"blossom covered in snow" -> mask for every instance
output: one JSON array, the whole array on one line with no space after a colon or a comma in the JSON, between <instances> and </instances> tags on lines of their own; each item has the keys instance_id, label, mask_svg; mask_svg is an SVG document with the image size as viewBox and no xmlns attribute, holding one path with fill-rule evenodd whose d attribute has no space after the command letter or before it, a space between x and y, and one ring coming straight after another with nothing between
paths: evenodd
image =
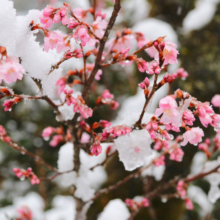
<instances>
[{"instance_id":1,"label":"blossom covered in snow","mask_svg":"<svg viewBox=\"0 0 220 220\"><path fill-rule=\"evenodd\" d=\"M118 149L120 161L122 161L125 167L125 169L130 171L135 169L138 167L143 166L146 160L151 154L152 152L150 146L151 142L152 142L148 133L146 130L136 130L131 133L121 136L114 140L117 151Z\"/></svg>"}]
</instances>

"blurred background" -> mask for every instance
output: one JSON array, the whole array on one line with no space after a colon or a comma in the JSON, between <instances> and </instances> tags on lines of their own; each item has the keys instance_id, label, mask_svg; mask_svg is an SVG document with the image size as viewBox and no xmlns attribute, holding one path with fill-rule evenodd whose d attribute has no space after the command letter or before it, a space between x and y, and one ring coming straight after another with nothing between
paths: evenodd
<instances>
[{"instance_id":1,"label":"blurred background","mask_svg":"<svg viewBox=\"0 0 220 220\"><path fill-rule=\"evenodd\" d=\"M177 44L179 52L179 64L169 69L170 74L179 67L183 67L189 73L189 77L184 81L178 80L171 87L172 92L179 88L188 92L202 102L210 101L213 96L220 93L220 0L215 0L122 0L122 9L115 28L128 27L135 31L142 31L148 39L153 40L161 36L167 36L167 39ZM12 167L32 167L37 176L45 176L49 174L44 168L37 164L30 158L15 151L0 141L0 213L10 207L23 201L31 201L34 197L39 203L39 209L50 210L56 205L55 196L59 195L66 196L72 196L72 187L63 188L55 181L50 182L42 181L39 186L31 186L28 181L21 182L12 172ZM57 167L58 152L61 145L54 148L50 147L48 142L44 141L41 137L42 130L48 126L56 127L60 125L55 119L55 113L46 103L38 101L29 101L15 106L11 112L5 112L2 106L0 110L0 124L6 128L10 136L30 151L43 158L49 163ZM166 219L173 220L220 220L220 200L214 204L208 203L207 196L210 186L206 180L198 180L192 187L192 194L198 192L203 195L202 199L194 198L194 211L186 211L184 202L176 198L168 201L159 199L153 200L153 208L144 210L134 219L141 220L162 220ZM153 189L158 185L171 179L177 175L186 176L192 168L192 160L195 165L196 156L200 160L197 148L193 146L184 147L185 155L182 163L168 161L164 174L156 181L154 176L145 176L131 180L118 189L99 198L91 207L88 213L88 220L96 220L99 214L111 199L120 198L124 201L127 198L133 198ZM128 97L133 96L138 100L138 85L146 76L137 71L136 66L128 66L124 68L118 66L105 69L99 83L102 84L114 94L116 99L123 106L124 100ZM109 186L129 174L124 169L123 165L118 159L118 154L107 163L105 167L108 176L102 187ZM58 0L13 0L18 15L25 15L31 9L43 9L48 3L58 7L63 3ZM34 85L26 78L12 86L17 94L35 94ZM115 119L117 112L113 112L108 108L103 107L96 112L93 120L105 119L111 121ZM75 7L90 8L90 2L86 0L67 0L66 2ZM109 17L113 4L109 1L100 1L99 3L105 6L105 11ZM214 135L213 129L207 129L206 136ZM74 64L69 66L64 66L64 73L69 68L75 68ZM97 93L90 99L93 106ZM43 44L43 35L39 34L38 39ZM150 59L144 51L142 55L146 60ZM167 91L163 90L160 96L165 96ZM56 28L66 31L57 24ZM70 220L68 216L59 219ZM73 201L68 197L69 205ZM98 83L94 87L99 87ZM218 114L220 111L215 109ZM36 220L42 220L35 217Z\"/></svg>"}]
</instances>

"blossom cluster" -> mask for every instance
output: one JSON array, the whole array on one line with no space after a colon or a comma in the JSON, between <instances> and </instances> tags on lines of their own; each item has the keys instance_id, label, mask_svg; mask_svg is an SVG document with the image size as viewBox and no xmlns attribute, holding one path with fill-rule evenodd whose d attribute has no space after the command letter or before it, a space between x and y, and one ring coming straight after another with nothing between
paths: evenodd
<instances>
[{"instance_id":1,"label":"blossom cluster","mask_svg":"<svg viewBox=\"0 0 220 220\"><path fill-rule=\"evenodd\" d=\"M20 180L24 180L25 178L29 178L31 182L32 185L37 184L41 183L40 182L40 181L37 176L33 173L32 168L27 168L27 170L17 168L13 168L13 171L18 178L20 178Z\"/></svg>"}]
</instances>

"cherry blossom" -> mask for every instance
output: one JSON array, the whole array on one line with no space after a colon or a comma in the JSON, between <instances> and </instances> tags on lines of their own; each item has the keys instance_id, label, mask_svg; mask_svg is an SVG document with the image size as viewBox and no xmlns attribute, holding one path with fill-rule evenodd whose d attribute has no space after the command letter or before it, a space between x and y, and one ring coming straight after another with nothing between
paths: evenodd
<instances>
[{"instance_id":1,"label":"cherry blossom","mask_svg":"<svg viewBox=\"0 0 220 220\"><path fill-rule=\"evenodd\" d=\"M174 44L174 43L166 41L165 43L163 40L163 42L159 44L155 42L154 46L155 46L158 51L163 51L162 52L163 54L163 58L164 60L163 65L172 64L178 63L177 56L179 53L176 49L177 45ZM159 62L159 52L157 52L157 53L154 58Z\"/></svg>"},{"instance_id":2,"label":"cherry blossom","mask_svg":"<svg viewBox=\"0 0 220 220\"><path fill-rule=\"evenodd\" d=\"M194 207L192 202L188 197L185 199L186 207L187 209L192 210L193 210Z\"/></svg>"},{"instance_id":3,"label":"cherry blossom","mask_svg":"<svg viewBox=\"0 0 220 220\"><path fill-rule=\"evenodd\" d=\"M98 156L102 151L102 146L100 144L100 138L98 137L95 141L91 147L91 153L96 156Z\"/></svg>"},{"instance_id":4,"label":"cherry blossom","mask_svg":"<svg viewBox=\"0 0 220 220\"><path fill-rule=\"evenodd\" d=\"M209 102L205 102L205 103L198 102L197 105L197 109L199 118L204 127L207 127L208 125L208 124L212 123L212 119L210 114L213 114L214 112L212 108L209 104Z\"/></svg>"},{"instance_id":5,"label":"cherry blossom","mask_svg":"<svg viewBox=\"0 0 220 220\"><path fill-rule=\"evenodd\" d=\"M184 187L186 187L185 183L181 180L177 183L177 189L176 187L178 194L179 194L181 198L185 198L186 196L186 188Z\"/></svg>"},{"instance_id":6,"label":"cherry blossom","mask_svg":"<svg viewBox=\"0 0 220 220\"><path fill-rule=\"evenodd\" d=\"M86 28L82 25L78 27L77 28L74 34L74 37L77 43L81 43L83 45L81 46L85 46L90 40L90 37L88 33L87 28Z\"/></svg>"},{"instance_id":7,"label":"cherry blossom","mask_svg":"<svg viewBox=\"0 0 220 220\"><path fill-rule=\"evenodd\" d=\"M67 11L68 10L66 6L64 6L59 9L61 10L58 10L54 16L54 20L53 18L54 23L59 23L61 20L63 25L64 25L68 24L68 20Z\"/></svg>"},{"instance_id":8,"label":"cherry blossom","mask_svg":"<svg viewBox=\"0 0 220 220\"><path fill-rule=\"evenodd\" d=\"M154 162L155 166L161 166L165 165L165 156L163 155L158 158L154 159Z\"/></svg>"},{"instance_id":9,"label":"cherry blossom","mask_svg":"<svg viewBox=\"0 0 220 220\"><path fill-rule=\"evenodd\" d=\"M31 182L32 185L37 184L41 183L40 182L40 181L37 177L33 172L31 168L27 168L27 170L17 168L13 168L13 171L18 178L22 179L29 178Z\"/></svg>"},{"instance_id":10,"label":"cherry blossom","mask_svg":"<svg viewBox=\"0 0 220 220\"><path fill-rule=\"evenodd\" d=\"M149 84L150 86L150 80L146 77L143 82L142 82L138 85L142 88L140 89L144 89L148 88Z\"/></svg>"},{"instance_id":11,"label":"cherry blossom","mask_svg":"<svg viewBox=\"0 0 220 220\"><path fill-rule=\"evenodd\" d=\"M170 159L173 160L177 161L178 162L182 161L182 159L184 155L184 154L183 150L179 147L176 147L170 151Z\"/></svg>"},{"instance_id":12,"label":"cherry blossom","mask_svg":"<svg viewBox=\"0 0 220 220\"><path fill-rule=\"evenodd\" d=\"M32 220L33 216L33 214L29 207L25 206L21 206L23 207L20 207L17 211L19 215L19 217L14 220Z\"/></svg>"},{"instance_id":13,"label":"cherry blossom","mask_svg":"<svg viewBox=\"0 0 220 220\"><path fill-rule=\"evenodd\" d=\"M84 117L82 118L86 118L91 117L93 112L91 108L90 108L86 105L85 104L85 103L81 96L78 96L76 99L73 109L74 112L78 112Z\"/></svg>"},{"instance_id":14,"label":"cherry blossom","mask_svg":"<svg viewBox=\"0 0 220 220\"><path fill-rule=\"evenodd\" d=\"M3 80L8 84L12 82L16 82L19 78L20 81L23 77L24 72L25 74L25 70L23 67L19 62L19 60L17 57L13 56L9 57L8 56L5 60L1 60L0 58L0 84L2 81Z\"/></svg>"},{"instance_id":15,"label":"cherry blossom","mask_svg":"<svg viewBox=\"0 0 220 220\"><path fill-rule=\"evenodd\" d=\"M65 46L64 41L64 37L62 33L60 32L49 32L47 36L44 39L44 49L47 53L49 50L50 49L56 49L59 54L63 49Z\"/></svg>"},{"instance_id":16,"label":"cherry blossom","mask_svg":"<svg viewBox=\"0 0 220 220\"><path fill-rule=\"evenodd\" d=\"M220 95L217 94L212 98L211 103L212 103L214 107L220 107Z\"/></svg>"},{"instance_id":17,"label":"cherry blossom","mask_svg":"<svg viewBox=\"0 0 220 220\"><path fill-rule=\"evenodd\" d=\"M44 129L42 133L42 137L46 140L49 140L49 138L52 134L54 132L54 128L52 127L48 127Z\"/></svg>"},{"instance_id":18,"label":"cherry blossom","mask_svg":"<svg viewBox=\"0 0 220 220\"><path fill-rule=\"evenodd\" d=\"M132 130L132 128L126 125L118 125L120 126L115 126L108 128L104 129L103 134L102 132L102 137L108 137L110 133L113 137L116 137L130 133Z\"/></svg>"},{"instance_id":19,"label":"cherry blossom","mask_svg":"<svg viewBox=\"0 0 220 220\"><path fill-rule=\"evenodd\" d=\"M142 58L138 58L135 60L137 64L137 66L140 72L144 72L148 71L148 63Z\"/></svg>"},{"instance_id":20,"label":"cherry blossom","mask_svg":"<svg viewBox=\"0 0 220 220\"><path fill-rule=\"evenodd\" d=\"M202 137L204 136L204 133L202 129L198 127L194 127L190 129L183 134L183 138L184 138L183 142L180 144L183 146L185 146L188 142L194 145L196 145L200 142L202 141Z\"/></svg>"},{"instance_id":21,"label":"cherry blossom","mask_svg":"<svg viewBox=\"0 0 220 220\"><path fill-rule=\"evenodd\" d=\"M9 100L5 100L3 106L5 107L4 110L5 111L10 111L13 105L20 102L21 100L22 102L22 98L20 97L16 97L14 98Z\"/></svg>"},{"instance_id":22,"label":"cherry blossom","mask_svg":"<svg viewBox=\"0 0 220 220\"><path fill-rule=\"evenodd\" d=\"M155 114L156 117L161 116L159 115L163 114L160 120L160 122L164 123L165 124L171 124L172 126L179 127L179 126L181 119L181 115L177 109L177 104L175 100L175 99L170 96L166 96L166 97L161 99L159 103L159 107L160 108L156 109Z\"/></svg>"},{"instance_id":23,"label":"cherry blossom","mask_svg":"<svg viewBox=\"0 0 220 220\"><path fill-rule=\"evenodd\" d=\"M61 135L54 135L52 138L52 139L49 144L51 145L49 146L55 147L59 144L64 141L64 137Z\"/></svg>"}]
</instances>

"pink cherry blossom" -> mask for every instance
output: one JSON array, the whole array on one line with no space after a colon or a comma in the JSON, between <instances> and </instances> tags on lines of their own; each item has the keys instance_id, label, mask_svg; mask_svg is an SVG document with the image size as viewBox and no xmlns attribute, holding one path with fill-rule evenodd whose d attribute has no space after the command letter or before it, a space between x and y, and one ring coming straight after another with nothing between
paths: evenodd
<instances>
[{"instance_id":1,"label":"pink cherry blossom","mask_svg":"<svg viewBox=\"0 0 220 220\"><path fill-rule=\"evenodd\" d=\"M49 35L44 38L44 49L47 53L49 50L50 49L54 49L56 48L58 53L60 53L64 47L65 46L64 41L64 37L62 33L58 32L50 32L47 34Z\"/></svg>"},{"instance_id":2,"label":"pink cherry blossom","mask_svg":"<svg viewBox=\"0 0 220 220\"><path fill-rule=\"evenodd\" d=\"M148 63L148 68L147 73L151 75L154 74L160 74L161 70L161 69L156 61L151 61L153 62Z\"/></svg>"},{"instance_id":3,"label":"pink cherry blossom","mask_svg":"<svg viewBox=\"0 0 220 220\"><path fill-rule=\"evenodd\" d=\"M188 75L188 71L187 73L184 68L179 68L181 69L178 69L176 73L177 77L181 78L182 79L186 79L184 78L188 77L189 73Z\"/></svg>"},{"instance_id":4,"label":"pink cherry blossom","mask_svg":"<svg viewBox=\"0 0 220 220\"><path fill-rule=\"evenodd\" d=\"M52 139L49 144L50 144L51 147L55 147L59 144L64 141L64 137L61 135L54 135Z\"/></svg>"},{"instance_id":5,"label":"pink cherry blossom","mask_svg":"<svg viewBox=\"0 0 220 220\"><path fill-rule=\"evenodd\" d=\"M13 171L17 177L21 179L28 178L30 179L32 185L37 184L41 183L40 182L40 181L37 177L33 172L31 168L27 168L27 170L17 168L13 168Z\"/></svg>"},{"instance_id":6,"label":"pink cherry blossom","mask_svg":"<svg viewBox=\"0 0 220 220\"><path fill-rule=\"evenodd\" d=\"M86 105L85 104L85 103L81 96L78 96L75 102L73 110L74 112L78 112L83 116L81 117L86 118L91 117L93 112L91 108L90 108Z\"/></svg>"},{"instance_id":7,"label":"pink cherry blossom","mask_svg":"<svg viewBox=\"0 0 220 220\"><path fill-rule=\"evenodd\" d=\"M211 121L210 125L216 128L217 130L220 126L220 115L218 114L213 114L212 116L211 114L212 122Z\"/></svg>"},{"instance_id":8,"label":"pink cherry blossom","mask_svg":"<svg viewBox=\"0 0 220 220\"><path fill-rule=\"evenodd\" d=\"M150 84L150 80L146 77L143 82L142 81L139 85L142 89L146 89Z\"/></svg>"},{"instance_id":9,"label":"pink cherry blossom","mask_svg":"<svg viewBox=\"0 0 220 220\"><path fill-rule=\"evenodd\" d=\"M90 135L85 132L83 132L81 138L81 143L88 143L90 139Z\"/></svg>"},{"instance_id":10,"label":"pink cherry blossom","mask_svg":"<svg viewBox=\"0 0 220 220\"><path fill-rule=\"evenodd\" d=\"M45 16L42 14L39 18L41 23L44 28L48 29L52 26L53 22L53 19L51 17Z\"/></svg>"},{"instance_id":11,"label":"pink cherry blossom","mask_svg":"<svg viewBox=\"0 0 220 220\"><path fill-rule=\"evenodd\" d=\"M192 126L194 121L195 121L195 118L192 112L188 109L184 111L182 117L182 121L186 124Z\"/></svg>"},{"instance_id":12,"label":"pink cherry blossom","mask_svg":"<svg viewBox=\"0 0 220 220\"><path fill-rule=\"evenodd\" d=\"M165 44L165 46L163 50L163 55L164 61L163 65L172 64L178 63L177 56L179 53L176 49L177 45L174 44L174 43L166 41ZM155 57L155 60L159 61L159 52L158 52Z\"/></svg>"},{"instance_id":13,"label":"pink cherry blossom","mask_svg":"<svg viewBox=\"0 0 220 220\"><path fill-rule=\"evenodd\" d=\"M77 27L77 26L81 24L72 17L70 19L69 17L68 24L68 28L73 29Z\"/></svg>"},{"instance_id":14,"label":"pink cherry blossom","mask_svg":"<svg viewBox=\"0 0 220 220\"><path fill-rule=\"evenodd\" d=\"M138 58L134 61L136 61L138 69L140 72L144 72L148 71L148 63L142 58Z\"/></svg>"},{"instance_id":15,"label":"pink cherry blossom","mask_svg":"<svg viewBox=\"0 0 220 220\"><path fill-rule=\"evenodd\" d=\"M54 132L54 128L52 127L47 127L43 130L42 135L42 136L45 140L49 140L49 138L52 134Z\"/></svg>"},{"instance_id":16,"label":"pink cherry blossom","mask_svg":"<svg viewBox=\"0 0 220 220\"><path fill-rule=\"evenodd\" d=\"M115 96L108 91L110 90L104 90L101 96L102 100L107 99L113 99L114 97Z\"/></svg>"},{"instance_id":17,"label":"pink cherry blossom","mask_svg":"<svg viewBox=\"0 0 220 220\"><path fill-rule=\"evenodd\" d=\"M193 210L194 207L192 201L187 197L185 200L186 208L190 210Z\"/></svg>"},{"instance_id":18,"label":"pink cherry blossom","mask_svg":"<svg viewBox=\"0 0 220 220\"><path fill-rule=\"evenodd\" d=\"M25 74L25 69L23 67L19 62L19 59L17 57L11 56L12 57L8 57L4 60L0 60L0 84L3 79L7 84L8 84L12 82L16 82L19 78L20 81L23 77L24 72Z\"/></svg>"},{"instance_id":19,"label":"pink cherry blossom","mask_svg":"<svg viewBox=\"0 0 220 220\"><path fill-rule=\"evenodd\" d=\"M32 220L33 216L32 211L28 208L30 207L25 206L21 206L23 207L20 207L17 211L19 215L19 217L14 220Z\"/></svg>"},{"instance_id":20,"label":"pink cherry blossom","mask_svg":"<svg viewBox=\"0 0 220 220\"><path fill-rule=\"evenodd\" d=\"M132 130L132 128L126 125L120 125L118 126L114 126L109 128L109 127L104 129L103 134L102 132L102 137L105 139L107 137L111 134L113 137L117 137L123 135L125 135L131 132Z\"/></svg>"},{"instance_id":21,"label":"pink cherry blossom","mask_svg":"<svg viewBox=\"0 0 220 220\"><path fill-rule=\"evenodd\" d=\"M76 100L72 95L73 94L73 90L72 89L66 90L68 89L64 89L63 91L65 95L66 93L66 97L65 97L67 105L70 106L71 104L75 104Z\"/></svg>"},{"instance_id":22,"label":"pink cherry blossom","mask_svg":"<svg viewBox=\"0 0 220 220\"><path fill-rule=\"evenodd\" d=\"M85 20L87 15L86 11L85 11L81 8L77 8L73 9L73 12L76 17L81 19Z\"/></svg>"},{"instance_id":23,"label":"pink cherry blossom","mask_svg":"<svg viewBox=\"0 0 220 220\"><path fill-rule=\"evenodd\" d=\"M102 146L101 146L99 141L97 141L99 140L95 141L91 147L91 153L96 156L98 156L102 151Z\"/></svg>"},{"instance_id":24,"label":"pink cherry blossom","mask_svg":"<svg viewBox=\"0 0 220 220\"><path fill-rule=\"evenodd\" d=\"M77 29L74 34L74 37L77 43L81 43L83 47L84 46L85 46L87 42L88 42L90 41L90 37L88 33L87 28L86 28L82 25L78 27L77 28Z\"/></svg>"},{"instance_id":25,"label":"pink cherry blossom","mask_svg":"<svg viewBox=\"0 0 220 220\"><path fill-rule=\"evenodd\" d=\"M95 21L91 24L91 28L92 27L94 32L96 35L97 36L100 38L102 38L104 33L104 30L107 26L107 22L100 17L97 17Z\"/></svg>"},{"instance_id":26,"label":"pink cherry blossom","mask_svg":"<svg viewBox=\"0 0 220 220\"><path fill-rule=\"evenodd\" d=\"M64 77L60 78L60 79L56 81L56 85L60 87L60 92L61 94L64 89L66 85L67 81L68 80Z\"/></svg>"},{"instance_id":27,"label":"pink cherry blossom","mask_svg":"<svg viewBox=\"0 0 220 220\"><path fill-rule=\"evenodd\" d=\"M165 156L163 155L158 158L154 159L154 162L155 166L159 166L163 165L161 166L165 165Z\"/></svg>"},{"instance_id":28,"label":"pink cherry blossom","mask_svg":"<svg viewBox=\"0 0 220 220\"><path fill-rule=\"evenodd\" d=\"M186 196L186 188L184 187L186 187L185 183L181 180L177 183L177 185L176 189L181 198L185 198Z\"/></svg>"},{"instance_id":29,"label":"pink cherry blossom","mask_svg":"<svg viewBox=\"0 0 220 220\"><path fill-rule=\"evenodd\" d=\"M214 107L220 107L220 95L217 94L212 98L211 103L212 103Z\"/></svg>"},{"instance_id":30,"label":"pink cherry blossom","mask_svg":"<svg viewBox=\"0 0 220 220\"><path fill-rule=\"evenodd\" d=\"M58 10L54 16L54 23L59 23L61 20L63 25L64 25L68 24L68 20L67 11L68 10L66 6L64 6L59 9L61 10Z\"/></svg>"},{"instance_id":31,"label":"pink cherry blossom","mask_svg":"<svg viewBox=\"0 0 220 220\"><path fill-rule=\"evenodd\" d=\"M170 159L178 162L181 162L184 155L184 154L183 150L179 147L175 147L175 148L171 150L170 155Z\"/></svg>"},{"instance_id":32,"label":"pink cherry blossom","mask_svg":"<svg viewBox=\"0 0 220 220\"><path fill-rule=\"evenodd\" d=\"M185 146L188 142L194 145L196 145L200 142L202 141L202 137L204 136L204 133L202 129L198 127L194 127L184 133L183 136L184 139L182 143L180 144L183 146Z\"/></svg>"},{"instance_id":33,"label":"pink cherry blossom","mask_svg":"<svg viewBox=\"0 0 220 220\"><path fill-rule=\"evenodd\" d=\"M48 5L47 7L43 9L42 14L46 17L48 17L52 15L55 10L53 7L54 6Z\"/></svg>"},{"instance_id":34,"label":"pink cherry blossom","mask_svg":"<svg viewBox=\"0 0 220 220\"><path fill-rule=\"evenodd\" d=\"M208 124L212 123L212 119L210 114L213 114L214 112L212 108L209 104L209 102L205 102L205 103L198 102L197 105L197 109L199 118L204 127L207 127L208 125Z\"/></svg>"},{"instance_id":35,"label":"pink cherry blossom","mask_svg":"<svg viewBox=\"0 0 220 220\"><path fill-rule=\"evenodd\" d=\"M159 151L163 149L166 150L168 150L169 146L169 144L167 140L161 140L157 139L155 140L154 149L158 151Z\"/></svg>"},{"instance_id":36,"label":"pink cherry blossom","mask_svg":"<svg viewBox=\"0 0 220 220\"><path fill-rule=\"evenodd\" d=\"M149 206L149 202L147 198L143 198L141 202L143 207L148 207Z\"/></svg>"},{"instance_id":37,"label":"pink cherry blossom","mask_svg":"<svg viewBox=\"0 0 220 220\"><path fill-rule=\"evenodd\" d=\"M176 127L180 127L179 126L181 119L181 115L177 109L177 104L175 100L175 99L170 96L166 96L166 97L161 99L159 103L159 107L160 108L156 109L155 114L156 117L161 116L159 115L163 114L160 120L160 122L164 123L165 124L170 124Z\"/></svg>"},{"instance_id":38,"label":"pink cherry blossom","mask_svg":"<svg viewBox=\"0 0 220 220\"><path fill-rule=\"evenodd\" d=\"M157 136L157 132L159 128L159 127L155 118L152 118L150 122L146 125L146 130L149 132L151 139L155 139Z\"/></svg>"}]
</instances>

